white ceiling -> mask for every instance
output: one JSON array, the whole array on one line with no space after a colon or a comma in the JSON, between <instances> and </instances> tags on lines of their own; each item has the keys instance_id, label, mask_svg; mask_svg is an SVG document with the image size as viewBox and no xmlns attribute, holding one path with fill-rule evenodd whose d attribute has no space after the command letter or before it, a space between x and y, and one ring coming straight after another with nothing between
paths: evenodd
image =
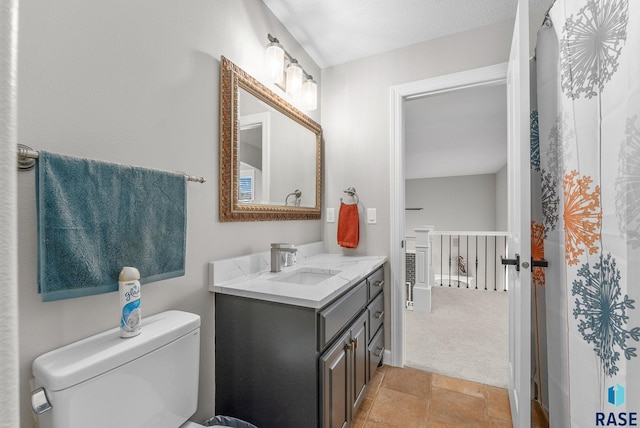
<instances>
[{"instance_id":1,"label":"white ceiling","mask_svg":"<svg viewBox=\"0 0 640 428\"><path fill-rule=\"evenodd\" d=\"M516 9L516 0L262 0L321 69L387 51L487 25L514 17ZM532 22L542 23L542 18L554 0L529 0Z\"/></svg>"},{"instance_id":2,"label":"white ceiling","mask_svg":"<svg viewBox=\"0 0 640 428\"><path fill-rule=\"evenodd\" d=\"M405 179L425 178L496 173L507 163L507 127L506 86L504 84L484 87L469 88L411 100L405 102Z\"/></svg>"}]
</instances>

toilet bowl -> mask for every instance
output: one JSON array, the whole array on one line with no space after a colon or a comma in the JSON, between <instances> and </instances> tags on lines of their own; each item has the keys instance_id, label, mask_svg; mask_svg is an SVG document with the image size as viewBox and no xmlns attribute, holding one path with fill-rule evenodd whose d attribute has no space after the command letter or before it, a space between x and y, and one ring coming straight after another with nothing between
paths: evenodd
<instances>
[{"instance_id":1,"label":"toilet bowl","mask_svg":"<svg viewBox=\"0 0 640 428\"><path fill-rule=\"evenodd\" d=\"M32 392L32 406L38 415L40 428L116 428L198 428L204 426L187 420L196 412L198 397L200 331L200 316L180 311L168 311L144 319L141 335L124 339L119 337L119 328L115 328L44 354L33 361L32 369L37 389Z\"/></svg>"}]
</instances>

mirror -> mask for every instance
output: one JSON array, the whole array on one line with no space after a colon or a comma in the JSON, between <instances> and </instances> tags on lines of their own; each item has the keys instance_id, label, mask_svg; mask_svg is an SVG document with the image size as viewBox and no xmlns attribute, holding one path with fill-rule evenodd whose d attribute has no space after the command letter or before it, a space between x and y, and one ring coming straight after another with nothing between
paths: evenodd
<instances>
[{"instance_id":1,"label":"mirror","mask_svg":"<svg viewBox=\"0 0 640 428\"><path fill-rule=\"evenodd\" d=\"M223 56L221 60L220 111L220 221L247 221L320 219L321 183L321 126L288 103Z\"/></svg>"}]
</instances>

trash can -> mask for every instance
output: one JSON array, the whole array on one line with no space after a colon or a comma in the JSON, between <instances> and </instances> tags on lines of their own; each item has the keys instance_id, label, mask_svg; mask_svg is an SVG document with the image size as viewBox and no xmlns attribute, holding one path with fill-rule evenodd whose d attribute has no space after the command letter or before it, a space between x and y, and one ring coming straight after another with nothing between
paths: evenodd
<instances>
[{"instance_id":1,"label":"trash can","mask_svg":"<svg viewBox=\"0 0 640 428\"><path fill-rule=\"evenodd\" d=\"M256 426L248 422L232 417L218 415L203 422L203 426L218 426L238 428L257 428Z\"/></svg>"}]
</instances>

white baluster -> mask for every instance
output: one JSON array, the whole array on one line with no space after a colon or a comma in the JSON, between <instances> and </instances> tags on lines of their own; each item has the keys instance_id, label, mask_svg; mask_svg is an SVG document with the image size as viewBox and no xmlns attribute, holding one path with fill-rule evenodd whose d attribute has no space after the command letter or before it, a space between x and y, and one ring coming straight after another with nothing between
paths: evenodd
<instances>
[{"instance_id":1,"label":"white baluster","mask_svg":"<svg viewBox=\"0 0 640 428\"><path fill-rule=\"evenodd\" d=\"M415 229L416 235L415 254L416 268L415 266L416 282L413 293L414 301L414 312L426 313L430 313L431 309L431 287L433 283L434 272L431 266L431 234L434 230L434 226L423 226Z\"/></svg>"}]
</instances>

